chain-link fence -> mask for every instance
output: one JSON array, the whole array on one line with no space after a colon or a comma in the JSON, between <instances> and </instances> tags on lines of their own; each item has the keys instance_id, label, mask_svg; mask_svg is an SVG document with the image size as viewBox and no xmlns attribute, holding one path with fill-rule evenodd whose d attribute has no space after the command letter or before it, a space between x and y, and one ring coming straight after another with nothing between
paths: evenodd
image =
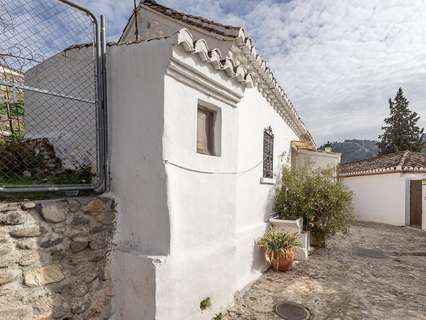
<instances>
[{"instance_id":1,"label":"chain-link fence","mask_svg":"<svg viewBox=\"0 0 426 320\"><path fill-rule=\"evenodd\" d=\"M66 0L0 0L0 191L17 190L68 189L91 188L102 184L104 160L104 116L102 112L102 53L100 42L101 36L96 18L88 11Z\"/></svg>"}]
</instances>

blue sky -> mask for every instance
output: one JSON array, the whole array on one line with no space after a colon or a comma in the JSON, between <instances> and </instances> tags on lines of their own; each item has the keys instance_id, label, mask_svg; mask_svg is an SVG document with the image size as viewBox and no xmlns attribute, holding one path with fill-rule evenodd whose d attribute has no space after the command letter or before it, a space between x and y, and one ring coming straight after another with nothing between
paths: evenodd
<instances>
[{"instance_id":1,"label":"blue sky","mask_svg":"<svg viewBox=\"0 0 426 320\"><path fill-rule=\"evenodd\" d=\"M405 90L414 110L422 116L421 127L426 125L426 0L271 0L159 0L160 4L229 24L243 26L255 41L257 51L266 59L277 78L290 97L307 126L320 143L348 138L377 138L384 118L388 113L387 99L394 95L400 85ZM74 0L79 3L87 6L98 14L107 16L109 37L113 40L119 36L131 13L134 0Z\"/></svg>"}]
</instances>

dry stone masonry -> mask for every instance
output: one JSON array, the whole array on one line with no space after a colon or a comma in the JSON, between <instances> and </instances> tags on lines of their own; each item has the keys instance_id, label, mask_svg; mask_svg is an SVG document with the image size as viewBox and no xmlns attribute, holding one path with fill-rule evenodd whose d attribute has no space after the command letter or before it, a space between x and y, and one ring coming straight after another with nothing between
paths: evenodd
<instances>
[{"instance_id":1,"label":"dry stone masonry","mask_svg":"<svg viewBox=\"0 0 426 320\"><path fill-rule=\"evenodd\" d=\"M114 201L107 198L74 198L49 201L32 202L0 203L0 319L5 320L45 320L49 319L76 320L88 320L109 319L111 311L112 284L109 254L112 248L116 214Z\"/></svg>"}]
</instances>

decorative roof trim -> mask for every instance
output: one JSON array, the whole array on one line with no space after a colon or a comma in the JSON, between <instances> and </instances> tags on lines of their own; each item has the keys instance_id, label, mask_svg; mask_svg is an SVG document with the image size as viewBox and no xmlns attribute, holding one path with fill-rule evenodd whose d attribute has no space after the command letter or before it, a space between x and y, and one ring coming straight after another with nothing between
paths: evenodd
<instances>
[{"instance_id":1,"label":"decorative roof trim","mask_svg":"<svg viewBox=\"0 0 426 320\"><path fill-rule=\"evenodd\" d=\"M356 171L345 173L339 173L338 176L343 178L348 177L360 176L371 175L387 174L398 173L425 173L426 175L426 167L410 167L406 166L401 168L397 167L383 168L377 169L373 169L360 171Z\"/></svg>"},{"instance_id":2,"label":"decorative roof trim","mask_svg":"<svg viewBox=\"0 0 426 320\"><path fill-rule=\"evenodd\" d=\"M252 40L246 35L244 30L242 28L235 42L237 46L250 64L250 69L254 70L256 74L255 79L255 84L258 86L259 90L270 103L276 108L278 112L297 134L301 140L309 142L315 149L316 145L315 141L307 129L294 107L293 104L285 92L279 84L266 62L257 52Z\"/></svg>"},{"instance_id":3,"label":"decorative roof trim","mask_svg":"<svg viewBox=\"0 0 426 320\"><path fill-rule=\"evenodd\" d=\"M238 82L243 86L249 88L253 87L254 81L253 76L243 65L239 65L231 57L223 57L219 49L216 48L212 49L209 48L207 42L203 39L201 39L194 41L192 34L186 29L181 29L176 36L176 45L180 46L188 53L194 55L198 55L201 61L212 65L217 70L222 70L230 78Z\"/></svg>"},{"instance_id":4,"label":"decorative roof trim","mask_svg":"<svg viewBox=\"0 0 426 320\"><path fill-rule=\"evenodd\" d=\"M166 74L176 80L202 92L233 107L237 107L238 104L243 96L243 89L239 92L232 90L220 83L206 76L197 69L187 65L177 58L172 57L166 71Z\"/></svg>"},{"instance_id":5,"label":"decorative roof trim","mask_svg":"<svg viewBox=\"0 0 426 320\"><path fill-rule=\"evenodd\" d=\"M373 175L395 173L426 173L426 166L424 166L424 162L420 161L417 163L420 165L408 165L413 163L412 157L419 156L426 158L426 154L417 153L408 151L402 152L379 156L369 159L350 162L346 164L341 165L339 169L339 177L347 177L367 175ZM400 158L391 165L384 163L382 167L374 168L370 169L366 168L359 168L351 170L346 169L346 173L341 171L345 171L344 167L355 164L362 164L367 165L373 161L379 161L388 157L394 157L400 155Z\"/></svg>"}]
</instances>

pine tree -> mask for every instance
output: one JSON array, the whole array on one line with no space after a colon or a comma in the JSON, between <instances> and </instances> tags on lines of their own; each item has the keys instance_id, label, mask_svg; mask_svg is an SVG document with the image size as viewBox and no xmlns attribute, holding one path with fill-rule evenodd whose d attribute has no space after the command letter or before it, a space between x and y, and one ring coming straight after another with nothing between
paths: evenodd
<instances>
[{"instance_id":1,"label":"pine tree","mask_svg":"<svg viewBox=\"0 0 426 320\"><path fill-rule=\"evenodd\" d=\"M424 129L420 129L417 125L418 120L420 118L416 112L412 112L409 108L409 102L405 96L401 87L393 100L389 98L390 116L384 119L385 124L382 128L383 134L379 136L380 143L378 141L379 154L386 154L401 151L406 151L421 152L422 148L424 144L423 139L423 133Z\"/></svg>"}]
</instances>

